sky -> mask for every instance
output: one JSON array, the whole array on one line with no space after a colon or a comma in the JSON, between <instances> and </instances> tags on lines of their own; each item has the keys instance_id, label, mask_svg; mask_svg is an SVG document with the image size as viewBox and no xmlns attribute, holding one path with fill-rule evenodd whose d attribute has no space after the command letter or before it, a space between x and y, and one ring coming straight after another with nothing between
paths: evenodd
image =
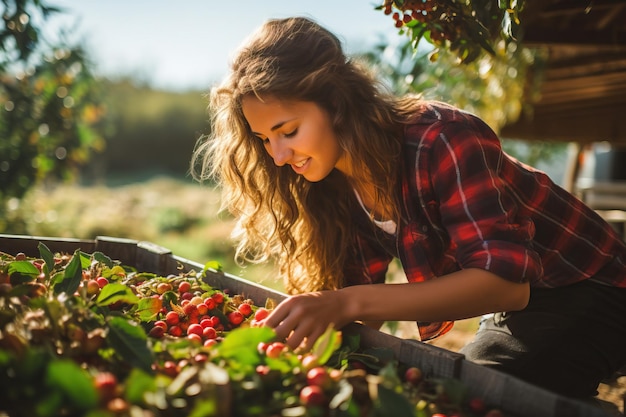
<instances>
[{"instance_id":1,"label":"sky","mask_svg":"<svg viewBox=\"0 0 626 417\"><path fill-rule=\"evenodd\" d=\"M85 45L98 73L104 76L131 75L156 87L173 90L205 89L225 76L232 54L250 33L268 19L299 15L310 17L332 31L343 41L346 52L351 53L368 50L382 39L391 41L399 39L393 20L375 7L380 3L374 0L239 0L235 2L223 0L182 0L178 2L166 0L48 0L47 4L63 7L64 12L50 19L46 25L46 36L53 36L60 29L68 31L70 40L79 40Z\"/></svg>"}]
</instances>

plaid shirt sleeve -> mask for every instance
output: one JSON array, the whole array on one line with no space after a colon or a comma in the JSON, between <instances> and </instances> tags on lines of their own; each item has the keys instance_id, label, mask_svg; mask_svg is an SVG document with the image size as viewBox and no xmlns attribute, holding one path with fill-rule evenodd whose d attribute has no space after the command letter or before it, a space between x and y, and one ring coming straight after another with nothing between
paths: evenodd
<instances>
[{"instance_id":1,"label":"plaid shirt sleeve","mask_svg":"<svg viewBox=\"0 0 626 417\"><path fill-rule=\"evenodd\" d=\"M532 240L535 233L535 226L532 220L518 214L519 205L501 173L504 155L501 149L499 140L493 131L478 119L458 111L453 119L442 123L430 133L437 135L428 154L430 167L437 167L430 170L433 190L440 204L439 211L444 226L456 251L456 260L461 268L481 268L492 272L506 279L517 282L532 281L539 279L543 272L540 257L532 248Z\"/></svg>"}]
</instances>

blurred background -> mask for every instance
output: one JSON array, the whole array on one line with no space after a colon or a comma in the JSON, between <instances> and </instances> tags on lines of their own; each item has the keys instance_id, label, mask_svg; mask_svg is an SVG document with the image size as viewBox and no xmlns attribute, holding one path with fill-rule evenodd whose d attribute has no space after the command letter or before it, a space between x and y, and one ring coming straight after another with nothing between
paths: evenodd
<instances>
[{"instance_id":1,"label":"blurred background","mask_svg":"<svg viewBox=\"0 0 626 417\"><path fill-rule=\"evenodd\" d=\"M234 264L230 231L233 225L227 214L218 214L219 194L210 184L196 184L189 175L189 161L197 139L210 131L205 93L226 74L231 54L250 32L268 18L308 15L335 32L343 41L348 54L367 60L391 89L400 94L411 91L451 103L479 115L497 131L524 113L523 97L532 92L532 79L539 79L546 57L539 51L501 40L492 42L491 54L480 48L486 41L474 38L479 31L455 29L456 34L430 25L417 37L399 24L398 10L383 10L379 3L330 1L300 2L241 0L233 7L231 3L196 0L174 3L161 0L110 1L84 0L7 0L2 3L4 23L0 39L0 233L92 239L100 235L146 240L170 249L177 255L202 263L212 260L220 262L226 271L280 289L282 284L273 282L273 266L242 268ZM568 142L530 141L503 135L504 148L519 159L546 172L561 184L568 161ZM432 8L420 14L420 19L434 13ZM508 16L496 10L503 24Z\"/></svg>"}]
</instances>

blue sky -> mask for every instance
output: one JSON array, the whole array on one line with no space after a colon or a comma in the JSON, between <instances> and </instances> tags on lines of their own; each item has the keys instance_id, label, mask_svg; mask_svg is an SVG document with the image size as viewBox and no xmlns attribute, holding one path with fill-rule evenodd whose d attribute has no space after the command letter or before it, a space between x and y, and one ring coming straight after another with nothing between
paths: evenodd
<instances>
[{"instance_id":1,"label":"blue sky","mask_svg":"<svg viewBox=\"0 0 626 417\"><path fill-rule=\"evenodd\" d=\"M374 9L378 2L371 0L316 0L312 1L266 0L239 0L235 2L220 0L183 0L179 2L159 0L47 0L49 4L63 7L65 12L51 20L48 27L50 34L60 28L71 30L73 40L82 38L101 75L133 75L158 87L171 89L206 88L225 75L231 54L250 32L269 18L297 15L309 16L331 30L341 38L348 53L366 50L381 39L399 39L391 18Z\"/></svg>"}]
</instances>

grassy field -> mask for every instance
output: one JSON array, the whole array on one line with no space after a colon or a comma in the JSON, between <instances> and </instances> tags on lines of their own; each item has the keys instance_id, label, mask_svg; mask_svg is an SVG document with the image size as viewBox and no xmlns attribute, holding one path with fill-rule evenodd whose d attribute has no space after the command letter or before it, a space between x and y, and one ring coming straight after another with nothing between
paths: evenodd
<instances>
[{"instance_id":1,"label":"grassy field","mask_svg":"<svg viewBox=\"0 0 626 417\"><path fill-rule=\"evenodd\" d=\"M198 262L218 261L225 271L279 290L283 288L281 282L276 282L273 266L262 266L250 265L243 268L234 263L233 242L228 238L234 222L227 214L218 214L219 204L219 193L213 188L188 181L177 180L165 177L156 177L146 181L116 186L77 186L61 185L49 188L41 187L33 189L18 203L11 204L8 215L10 223L21 226L8 232L40 236L92 239L98 236L110 236L151 242L169 249L176 255Z\"/></svg>"}]
</instances>

